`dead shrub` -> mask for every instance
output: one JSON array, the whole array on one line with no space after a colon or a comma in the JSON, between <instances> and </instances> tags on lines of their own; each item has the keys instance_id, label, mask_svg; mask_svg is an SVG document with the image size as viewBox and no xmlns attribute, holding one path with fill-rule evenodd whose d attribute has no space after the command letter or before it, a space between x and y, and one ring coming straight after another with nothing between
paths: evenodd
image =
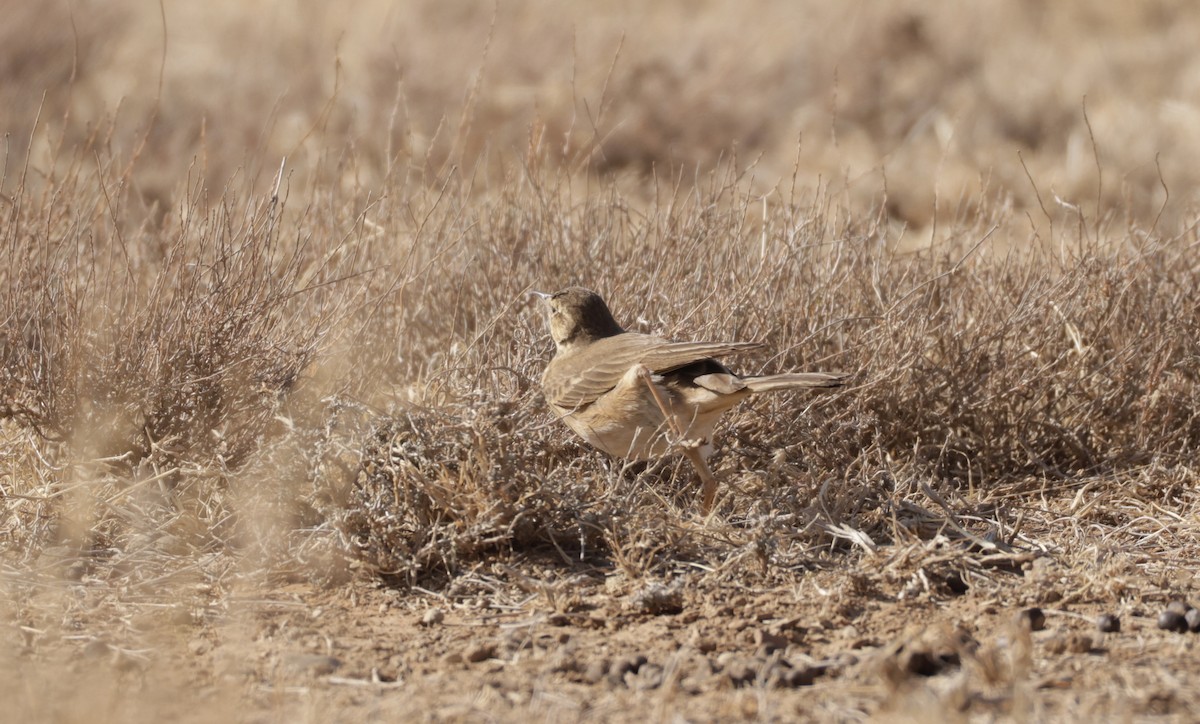
<instances>
[{"instance_id":1,"label":"dead shrub","mask_svg":"<svg viewBox=\"0 0 1200 724\"><path fill-rule=\"evenodd\" d=\"M197 189L177 212L163 218L149 210L133 211L136 162L105 157L103 148L84 146L54 165L67 170L46 185L18 185L11 209L0 220L0 253L7 262L0 271L0 412L13 441L23 439L33 450L37 474L23 479L11 521L27 545L57 541L88 555L135 548L167 534L199 550L230 534L229 480L270 441L286 436L286 402L355 295L333 298L338 245L314 249L302 214L283 222L287 201L268 192L256 199L211 198ZM91 156L100 162L91 170L80 160Z\"/></svg>"},{"instance_id":2,"label":"dead shrub","mask_svg":"<svg viewBox=\"0 0 1200 724\"><path fill-rule=\"evenodd\" d=\"M604 508L597 488L601 481L568 464L560 451L527 436L533 413L528 400L482 401L433 409L413 407L378 422L364 445L361 465L342 525L352 547L378 574L409 583L433 573L457 572L465 565L500 550L539 545L555 545L578 552L596 548L603 531L600 520L612 514Z\"/></svg>"}]
</instances>

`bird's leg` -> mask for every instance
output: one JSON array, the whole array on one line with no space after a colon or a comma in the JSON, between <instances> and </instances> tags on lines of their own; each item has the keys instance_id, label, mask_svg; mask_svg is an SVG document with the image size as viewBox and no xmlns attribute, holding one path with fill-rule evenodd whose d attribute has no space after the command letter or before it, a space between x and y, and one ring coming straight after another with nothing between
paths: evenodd
<instances>
[{"instance_id":1,"label":"bird's leg","mask_svg":"<svg viewBox=\"0 0 1200 724\"><path fill-rule=\"evenodd\" d=\"M701 512L706 516L710 514L714 504L718 486L718 482L712 472L699 449L699 441L689 440L681 444L681 448L686 457L691 461L701 479L702 489Z\"/></svg>"},{"instance_id":2,"label":"bird's leg","mask_svg":"<svg viewBox=\"0 0 1200 724\"><path fill-rule=\"evenodd\" d=\"M700 451L703 440L684 440L682 430L680 430L674 416L670 414L665 401L653 381L651 371L643 365L637 372L649 390L656 404L662 413L676 444L693 465L702 482L701 513L706 516L710 513L715 500L718 483Z\"/></svg>"}]
</instances>

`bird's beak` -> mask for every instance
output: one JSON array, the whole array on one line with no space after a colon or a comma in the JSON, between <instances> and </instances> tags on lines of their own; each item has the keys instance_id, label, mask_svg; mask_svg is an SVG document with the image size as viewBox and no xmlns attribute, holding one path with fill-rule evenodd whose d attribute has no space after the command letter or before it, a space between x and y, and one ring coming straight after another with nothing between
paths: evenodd
<instances>
[{"instance_id":1,"label":"bird's beak","mask_svg":"<svg viewBox=\"0 0 1200 724\"><path fill-rule=\"evenodd\" d=\"M535 296L544 302L549 300L553 296L552 294L538 291L530 291L529 294L531 296Z\"/></svg>"}]
</instances>

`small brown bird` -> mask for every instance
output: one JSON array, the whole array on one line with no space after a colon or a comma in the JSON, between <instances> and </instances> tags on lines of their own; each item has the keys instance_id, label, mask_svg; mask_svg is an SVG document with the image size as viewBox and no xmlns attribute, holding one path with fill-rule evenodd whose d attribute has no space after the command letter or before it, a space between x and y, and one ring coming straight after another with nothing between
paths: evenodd
<instances>
[{"instance_id":1,"label":"small brown bird","mask_svg":"<svg viewBox=\"0 0 1200 724\"><path fill-rule=\"evenodd\" d=\"M707 514L715 498L717 483L705 461L713 453L712 438L714 425L722 414L753 393L800 388L831 388L841 386L848 375L833 373L789 373L759 376L738 376L714 357L760 349L763 344L750 342L674 342L654 336L625 331L616 321L603 299L595 292L576 286L551 294L536 292L549 307L549 327L557 350L542 376L542 388L551 407L574 432L598 449L616 457L643 460L668 454L677 448L691 460L703 482L702 508Z\"/></svg>"}]
</instances>

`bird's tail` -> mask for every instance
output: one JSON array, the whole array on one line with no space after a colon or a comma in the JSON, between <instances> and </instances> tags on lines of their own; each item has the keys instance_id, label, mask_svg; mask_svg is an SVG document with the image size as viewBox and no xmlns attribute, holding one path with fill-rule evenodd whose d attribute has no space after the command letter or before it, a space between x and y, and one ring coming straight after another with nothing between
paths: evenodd
<instances>
[{"instance_id":1,"label":"bird's tail","mask_svg":"<svg viewBox=\"0 0 1200 724\"><path fill-rule=\"evenodd\" d=\"M801 388L834 388L842 386L850 375L842 373L832 373L813 372L809 373L788 373L742 378L743 383L753 392L765 392Z\"/></svg>"}]
</instances>

